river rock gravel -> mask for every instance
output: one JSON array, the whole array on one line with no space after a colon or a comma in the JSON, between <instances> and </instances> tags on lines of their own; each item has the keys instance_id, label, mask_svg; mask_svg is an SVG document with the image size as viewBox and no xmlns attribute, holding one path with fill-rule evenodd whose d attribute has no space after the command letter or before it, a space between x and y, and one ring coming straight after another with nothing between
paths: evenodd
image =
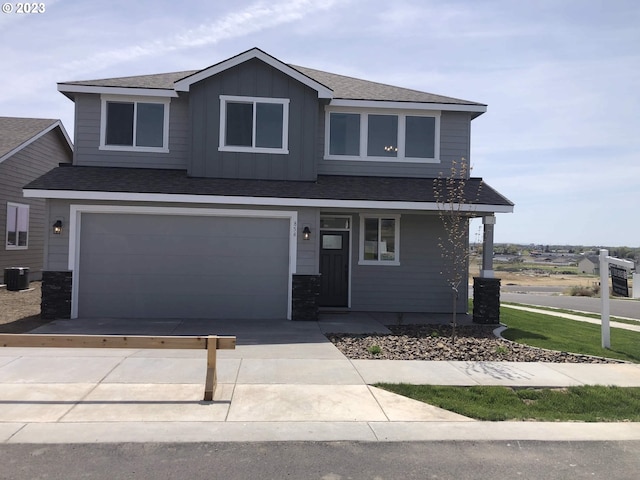
<instances>
[{"instance_id":1,"label":"river rock gravel","mask_svg":"<svg viewBox=\"0 0 640 480\"><path fill-rule=\"evenodd\" d=\"M523 362L576 363L623 363L618 360L547 350L520 344L496 337L493 332L496 327L474 325L457 327L455 340L452 336L452 328L447 325L390 325L391 334L327 334L328 339L346 356L351 359L418 360L445 361L500 361Z\"/></svg>"}]
</instances>

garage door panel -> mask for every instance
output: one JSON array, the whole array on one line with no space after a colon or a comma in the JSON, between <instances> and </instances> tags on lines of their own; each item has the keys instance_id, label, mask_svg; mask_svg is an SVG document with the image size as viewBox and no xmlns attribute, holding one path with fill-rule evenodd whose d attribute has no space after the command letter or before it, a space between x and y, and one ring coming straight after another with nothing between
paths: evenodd
<instances>
[{"instance_id":1,"label":"garage door panel","mask_svg":"<svg viewBox=\"0 0 640 480\"><path fill-rule=\"evenodd\" d=\"M82 214L79 269L78 315L87 317L178 318L285 318L287 313L289 281L289 219L245 218L126 214Z\"/></svg>"},{"instance_id":2,"label":"garage door panel","mask_svg":"<svg viewBox=\"0 0 640 480\"><path fill-rule=\"evenodd\" d=\"M215 275L218 271L226 275L231 271L245 275L252 275L273 274L277 272L283 275L288 275L288 255L275 256L270 253L243 256L237 251L236 255L230 256L210 255L202 256L186 255L161 255L161 265L156 264L159 260L159 255L135 255L131 254L123 255L111 255L93 256L85 259L82 268L95 274L107 274L125 276L137 274L154 274L169 275L173 272L185 272L185 276L198 275ZM250 269L240 270L234 270L242 266L239 261L248 260L251 264ZM264 261L268 255L270 261Z\"/></svg>"}]
</instances>

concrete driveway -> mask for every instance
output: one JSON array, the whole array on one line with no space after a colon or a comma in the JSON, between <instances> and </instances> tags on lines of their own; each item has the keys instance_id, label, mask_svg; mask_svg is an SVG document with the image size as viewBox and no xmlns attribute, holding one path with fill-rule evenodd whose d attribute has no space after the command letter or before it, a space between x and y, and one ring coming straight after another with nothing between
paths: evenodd
<instances>
[{"instance_id":1,"label":"concrete driveway","mask_svg":"<svg viewBox=\"0 0 640 480\"><path fill-rule=\"evenodd\" d=\"M479 385L562 386L589 383L615 383L640 386L640 365L576 365L494 362L452 362L348 360L326 338L323 333L348 330L383 331L387 329L371 315L326 316L319 322L268 321L227 323L211 321L56 321L33 333L154 334L229 334L238 336L238 349L218 352L218 386L213 402L203 402L206 351L180 350L0 348L0 441L14 443L193 441L343 440L380 441L446 439L640 439L639 424L596 424L512 422L490 423L480 422L372 387L372 382L404 382L455 385Z\"/></svg>"}]
</instances>

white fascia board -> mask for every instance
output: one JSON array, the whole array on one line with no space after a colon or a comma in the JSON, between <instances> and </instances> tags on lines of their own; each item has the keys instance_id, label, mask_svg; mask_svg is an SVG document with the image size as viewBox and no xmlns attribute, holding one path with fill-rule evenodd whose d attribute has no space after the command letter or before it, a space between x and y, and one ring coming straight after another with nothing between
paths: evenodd
<instances>
[{"instance_id":1,"label":"white fascia board","mask_svg":"<svg viewBox=\"0 0 640 480\"><path fill-rule=\"evenodd\" d=\"M125 95L134 96L165 97L178 97L178 93L174 90L162 89L140 88L118 87L96 86L58 84L58 91L65 93L76 93L99 94Z\"/></svg>"},{"instance_id":2,"label":"white fascia board","mask_svg":"<svg viewBox=\"0 0 640 480\"><path fill-rule=\"evenodd\" d=\"M329 105L333 106L363 108L401 109L433 110L446 111L457 111L466 112L485 113L487 110L487 106L483 105L446 104L440 103L407 102L389 101L363 100L336 99L332 99Z\"/></svg>"},{"instance_id":3,"label":"white fascia board","mask_svg":"<svg viewBox=\"0 0 640 480\"><path fill-rule=\"evenodd\" d=\"M0 158L0 163L7 159L48 133L57 127L60 127L62 133L71 151L73 152L73 145L65 129L60 120L59 120L54 123L29 139L16 147L10 151Z\"/></svg>"},{"instance_id":4,"label":"white fascia board","mask_svg":"<svg viewBox=\"0 0 640 480\"><path fill-rule=\"evenodd\" d=\"M290 198L268 197L233 196L196 195L188 194L170 194L86 191L50 190L23 189L23 195L27 198L37 198L102 201L147 202L159 202L192 203L226 205L270 206L287 207L346 208L357 209L433 211L443 210L440 204L433 202L417 202L327 199ZM465 204L460 207L459 211L471 213L513 213L513 205L505 205Z\"/></svg>"},{"instance_id":5,"label":"white fascia board","mask_svg":"<svg viewBox=\"0 0 640 480\"><path fill-rule=\"evenodd\" d=\"M333 98L333 91L327 87L258 49L255 48L203 70L175 83L175 90L188 92L191 85L205 79L250 60L256 58L277 69L287 75L317 91L319 98Z\"/></svg>"}]
</instances>

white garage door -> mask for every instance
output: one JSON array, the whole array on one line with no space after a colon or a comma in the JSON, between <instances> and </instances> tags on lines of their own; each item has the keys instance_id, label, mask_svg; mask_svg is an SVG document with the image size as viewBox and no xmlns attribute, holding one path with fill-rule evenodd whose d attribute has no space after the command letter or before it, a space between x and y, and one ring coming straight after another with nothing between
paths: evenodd
<instances>
[{"instance_id":1,"label":"white garage door","mask_svg":"<svg viewBox=\"0 0 640 480\"><path fill-rule=\"evenodd\" d=\"M114 318L265 318L284 319L287 315L289 280L289 219L281 218L82 213L81 223L78 286L78 316Z\"/></svg>"}]
</instances>

